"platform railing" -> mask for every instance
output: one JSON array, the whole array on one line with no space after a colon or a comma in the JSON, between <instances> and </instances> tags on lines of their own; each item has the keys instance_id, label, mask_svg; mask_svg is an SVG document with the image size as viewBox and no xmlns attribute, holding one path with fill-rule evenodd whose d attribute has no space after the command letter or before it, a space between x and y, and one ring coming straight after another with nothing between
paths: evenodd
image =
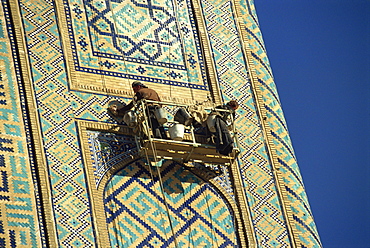
<instances>
[{"instance_id":1,"label":"platform railing","mask_svg":"<svg viewBox=\"0 0 370 248\"><path fill-rule=\"evenodd\" d=\"M204 134L196 134L193 124L188 125L190 126L185 126L186 134L183 140L175 140L171 139L168 134L168 139L163 139L154 137L153 129L150 125L150 115L148 106L158 106L166 110L167 118L167 122L162 125L169 135L168 129L177 123L173 119L176 112L179 108L184 108L189 114L189 105L184 104L180 104L168 102L163 102L148 100L143 99L137 102L134 110L138 116L139 123L142 129L142 134L146 134L139 137L138 144L139 146L143 146L143 142L148 142L152 144L156 142L165 142L170 145L175 144L187 145L192 147L192 151L189 154L187 160L189 159L194 149L198 147L206 148L211 149L216 149L215 145L207 142L200 142L198 137L202 137L205 141L206 139L208 131ZM233 141L233 157L237 156L240 151L239 143L237 138L237 134L234 117L230 110L222 109L211 107L205 107L203 111L206 111L209 116L213 111L224 112L228 112L230 120L229 119L228 128ZM207 129L206 123L202 123L203 129Z\"/></svg>"}]
</instances>

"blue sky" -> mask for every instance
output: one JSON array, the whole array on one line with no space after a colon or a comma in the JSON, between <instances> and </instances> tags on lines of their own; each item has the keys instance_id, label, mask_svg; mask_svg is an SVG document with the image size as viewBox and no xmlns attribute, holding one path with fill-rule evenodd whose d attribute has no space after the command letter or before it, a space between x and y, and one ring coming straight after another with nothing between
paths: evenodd
<instances>
[{"instance_id":1,"label":"blue sky","mask_svg":"<svg viewBox=\"0 0 370 248\"><path fill-rule=\"evenodd\" d=\"M323 1L269 0L255 0L256 9L270 62L297 158L317 227L324 248L355 248L370 247L370 221L369 217L370 207L369 201L370 191L370 162L369 158L370 148L369 130L370 126L370 23L370 0L329 0Z\"/></svg>"}]
</instances>

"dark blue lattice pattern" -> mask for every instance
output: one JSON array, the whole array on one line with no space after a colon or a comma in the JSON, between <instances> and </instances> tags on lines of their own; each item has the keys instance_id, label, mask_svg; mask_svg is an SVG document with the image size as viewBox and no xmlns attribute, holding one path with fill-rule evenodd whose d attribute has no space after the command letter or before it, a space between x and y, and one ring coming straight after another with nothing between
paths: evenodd
<instances>
[{"instance_id":1,"label":"dark blue lattice pattern","mask_svg":"<svg viewBox=\"0 0 370 248\"><path fill-rule=\"evenodd\" d=\"M107 2L89 0L84 2L90 9L88 21L89 26L97 36L107 36L111 37L114 46L121 55L128 56L132 56L139 51L145 59L156 60L165 50L164 46L173 46L179 43L179 34L177 30L175 17L171 6L161 6L150 0L144 2L115 0ZM131 32L135 32L134 36ZM138 28L141 31L137 32Z\"/></svg>"},{"instance_id":2,"label":"dark blue lattice pattern","mask_svg":"<svg viewBox=\"0 0 370 248\"><path fill-rule=\"evenodd\" d=\"M124 1L120 0L103 1L87 0L64 0L67 27L71 44L70 49L76 72L107 75L115 77L172 85L182 87L189 87L204 90L208 90L207 78L203 63L203 57L199 41L190 0L147 0L143 1L131 0Z\"/></svg>"},{"instance_id":3,"label":"dark blue lattice pattern","mask_svg":"<svg viewBox=\"0 0 370 248\"><path fill-rule=\"evenodd\" d=\"M104 201L110 238L112 247L169 247L174 245L174 234L179 247L238 247L236 237L232 214L224 200L220 196L211 186L184 169L175 162L167 161L160 169L164 189L162 193L156 168L153 166L151 171L145 164L138 162L128 165L113 177L107 186Z\"/></svg>"},{"instance_id":4,"label":"dark blue lattice pattern","mask_svg":"<svg viewBox=\"0 0 370 248\"><path fill-rule=\"evenodd\" d=\"M133 137L131 136L116 135L111 133L105 133L94 131L88 131L88 138L93 164L95 180L96 185L98 185L107 171L115 165L124 160L132 155L137 152L136 144Z\"/></svg>"}]
</instances>

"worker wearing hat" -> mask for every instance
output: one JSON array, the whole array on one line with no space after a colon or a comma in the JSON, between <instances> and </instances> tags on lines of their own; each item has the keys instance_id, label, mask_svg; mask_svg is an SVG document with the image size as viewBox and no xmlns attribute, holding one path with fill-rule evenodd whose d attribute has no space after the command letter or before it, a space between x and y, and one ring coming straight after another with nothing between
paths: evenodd
<instances>
[{"instance_id":1,"label":"worker wearing hat","mask_svg":"<svg viewBox=\"0 0 370 248\"><path fill-rule=\"evenodd\" d=\"M111 106L109 109L112 114L116 116L122 116L126 113L125 112L133 108L135 103L136 102L143 99L157 101L161 101L159 96L157 92L154 90L149 88L144 84L138 81L134 81L132 84L132 88L135 94L132 101L128 104L119 109L118 110L116 105ZM157 138L166 138L166 134L163 127L159 125L159 124L153 113L155 106L148 106L148 107L150 118L151 125L153 129L154 136Z\"/></svg>"}]
</instances>

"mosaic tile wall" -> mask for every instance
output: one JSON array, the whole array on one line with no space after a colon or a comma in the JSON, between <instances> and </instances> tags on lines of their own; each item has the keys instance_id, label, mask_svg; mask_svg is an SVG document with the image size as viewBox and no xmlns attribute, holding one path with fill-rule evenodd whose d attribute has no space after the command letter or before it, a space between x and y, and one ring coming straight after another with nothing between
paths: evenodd
<instances>
[{"instance_id":1,"label":"mosaic tile wall","mask_svg":"<svg viewBox=\"0 0 370 248\"><path fill-rule=\"evenodd\" d=\"M279 197L272 173L271 164L267 155L259 117L256 114L256 109L250 82L248 75L248 69L245 65L243 49L240 42L241 38L236 24L234 20L235 16L233 3L229 1L220 1L202 1L203 8L213 10L205 13L205 20L210 23L207 26L211 27L208 31L213 49L218 51L218 54L224 55L223 59L216 59L216 63L217 73L220 78L220 85L226 101L232 99L238 99L241 109L238 111L237 126L240 131L240 143L243 148L240 158L240 162L239 169L243 172L242 176L246 186L245 191L251 211L253 223L253 230L256 236L257 242L266 247L272 246L278 244L283 247L288 247L290 242L285 220L280 205L275 203L279 201ZM228 34L226 38L219 35L220 32Z\"/></svg>"},{"instance_id":2,"label":"mosaic tile wall","mask_svg":"<svg viewBox=\"0 0 370 248\"><path fill-rule=\"evenodd\" d=\"M268 145L272 153L270 159L273 161L275 174L279 183L280 193L288 220L292 237L296 246L307 247L321 247L321 243L310 208L307 197L299 170L287 127L281 107L272 73L263 43L262 35L258 27L258 23L253 1L248 1L250 3L240 2L239 14L243 17L244 23L242 26L244 30L244 38L249 41L249 57L250 61L254 66L255 73L254 80L254 87L260 92L259 103L261 110L266 121L263 123L268 141Z\"/></svg>"},{"instance_id":3,"label":"mosaic tile wall","mask_svg":"<svg viewBox=\"0 0 370 248\"><path fill-rule=\"evenodd\" d=\"M65 50L69 57L67 61L71 76L70 81L71 87L75 89L94 87L94 91L103 91L119 88L130 89L130 81L135 80L141 80L152 83L161 84L163 93L169 94L173 91L182 90L182 98L193 98L192 94L204 94L209 87L207 81L203 58L193 14L190 7L191 2L187 0L173 1L166 0L148 1L102 1L64 0L60 10L66 13L60 17L68 28L65 43L68 44Z\"/></svg>"},{"instance_id":4,"label":"mosaic tile wall","mask_svg":"<svg viewBox=\"0 0 370 248\"><path fill-rule=\"evenodd\" d=\"M72 43L77 45L77 50L73 50L74 67L76 71L85 71L106 75L110 75L112 66L117 72L116 77L128 78L148 81L148 77L155 82L204 89L208 88L206 82L204 68L201 68L202 55L198 45L196 28L193 21L191 22L192 15L188 8L184 7L190 5L189 1L170 1L166 0L148 1L98 1L94 0L86 1L73 0L65 2L66 6L69 36ZM184 32L179 32L179 28Z\"/></svg>"},{"instance_id":5,"label":"mosaic tile wall","mask_svg":"<svg viewBox=\"0 0 370 248\"><path fill-rule=\"evenodd\" d=\"M25 93L20 80L19 62L16 56L14 34L10 27L9 6L2 0L0 8L0 121L0 172L1 176L0 183L0 247L40 247L45 244L44 233L42 226L41 214L37 206L40 205L38 192L39 188L35 182L36 180L35 170L32 166L34 157L29 152L30 133L28 127L29 121L25 112Z\"/></svg>"},{"instance_id":6,"label":"mosaic tile wall","mask_svg":"<svg viewBox=\"0 0 370 248\"><path fill-rule=\"evenodd\" d=\"M161 168L160 176L164 185L162 194L158 173L152 172L140 162L129 164L113 177L107 186L104 202L107 215L108 228L112 247L146 247L148 243L155 247L175 247L175 241L178 247L238 247L235 228L232 214L224 201L214 189L175 162L167 161ZM168 230L173 229L174 235L169 235ZM169 208L169 216L166 215L166 208ZM122 221L134 218L135 221Z\"/></svg>"},{"instance_id":7,"label":"mosaic tile wall","mask_svg":"<svg viewBox=\"0 0 370 248\"><path fill-rule=\"evenodd\" d=\"M236 246L265 247L321 247L283 115L255 13L253 1L206 0L202 1L128 1L66 0L62 1L36 0L20 0L11 2L11 6L4 0L1 4L1 63L0 102L2 123L1 127L0 166L2 182L0 186L0 247L78 247L113 246L128 242L123 226L129 224L136 228L136 235L144 230L138 227L150 225L146 218L134 218L135 214L142 214L140 207L132 205L133 211L121 202L125 193L151 201L162 197L149 192L158 186L155 180L150 181L142 163L128 165L98 186L112 164L119 159L117 150L132 151L129 139L116 138L116 151L102 154L99 149L88 149L88 131L82 131L79 121L104 125L115 125L117 121L107 116L106 107L112 100L129 101L131 81L139 78L173 101L183 96L190 101L201 101L215 89L215 81L224 101L235 99L241 104L237 114L237 124L242 152L236 164L224 175L207 182L178 168L180 175L171 170L171 165L180 168L178 164L168 163L164 166L167 189L174 188L176 180L188 179L181 187L193 190L184 197L189 199L188 205L176 202L171 194L165 196L172 199L172 218L184 218L183 211L203 211L205 205L216 201L221 202L222 209L214 208L226 223L217 223L218 219L205 219L215 214L199 215L190 226L179 224L177 232L184 243L191 242L196 246L202 244L206 247ZM171 241L171 229L167 227L163 233L150 236L140 235L154 246ZM214 223L215 233L206 234L202 240L192 232L196 229L199 236L210 230L210 222ZM236 227L242 222L246 238L240 237ZM135 170L142 175L141 179L125 175ZM135 185L142 185L147 190L136 193ZM112 210L110 201L115 201L121 210ZM104 206L105 212L103 222L98 213ZM205 77L206 71L215 73L215 77ZM219 243L209 246L209 240L216 240L216 235ZM124 35L131 26L136 33ZM103 230L109 230L109 237L104 237ZM143 16L151 21L141 22ZM233 179L235 187L231 190L230 186ZM185 235L185 228L191 234Z\"/></svg>"}]
</instances>

